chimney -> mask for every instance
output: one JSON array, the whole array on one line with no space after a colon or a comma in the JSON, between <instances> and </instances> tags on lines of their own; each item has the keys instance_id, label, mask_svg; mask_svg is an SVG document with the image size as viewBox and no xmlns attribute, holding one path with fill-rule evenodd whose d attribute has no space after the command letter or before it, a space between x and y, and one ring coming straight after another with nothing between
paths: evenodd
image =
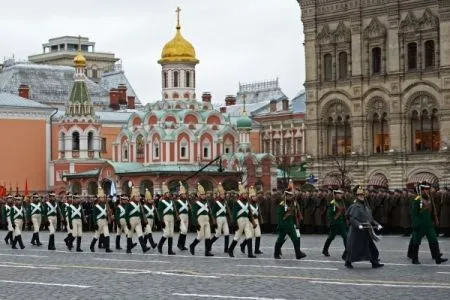
<instances>
[{"instance_id":1,"label":"chimney","mask_svg":"<svg viewBox=\"0 0 450 300\"><path fill-rule=\"evenodd\" d=\"M29 88L29 86L24 84L21 84L19 87L18 92L20 97L28 99L30 99Z\"/></svg>"},{"instance_id":2,"label":"chimney","mask_svg":"<svg viewBox=\"0 0 450 300\"><path fill-rule=\"evenodd\" d=\"M112 88L110 91L109 96L110 94L110 108L112 108L114 110L119 110L120 106L119 105L119 91L116 89Z\"/></svg>"},{"instance_id":3,"label":"chimney","mask_svg":"<svg viewBox=\"0 0 450 300\"><path fill-rule=\"evenodd\" d=\"M235 105L236 103L236 97L232 95L227 95L225 99L225 103L227 107L228 106Z\"/></svg>"},{"instance_id":4,"label":"chimney","mask_svg":"<svg viewBox=\"0 0 450 300\"><path fill-rule=\"evenodd\" d=\"M127 88L125 84L119 84L118 88L119 98L118 98L120 106L121 105L126 105L127 103Z\"/></svg>"},{"instance_id":5,"label":"chimney","mask_svg":"<svg viewBox=\"0 0 450 300\"><path fill-rule=\"evenodd\" d=\"M128 96L127 99L127 108L130 109L135 109L135 97L133 96Z\"/></svg>"},{"instance_id":6,"label":"chimney","mask_svg":"<svg viewBox=\"0 0 450 300\"><path fill-rule=\"evenodd\" d=\"M212 99L211 93L207 92L204 92L202 95L202 102L206 102L211 103L211 97Z\"/></svg>"},{"instance_id":7,"label":"chimney","mask_svg":"<svg viewBox=\"0 0 450 300\"><path fill-rule=\"evenodd\" d=\"M276 112L277 110L277 101L275 100L271 100L270 103L270 112Z\"/></svg>"},{"instance_id":8,"label":"chimney","mask_svg":"<svg viewBox=\"0 0 450 300\"><path fill-rule=\"evenodd\" d=\"M220 106L220 112L222 113L226 113L227 111L227 107L226 106L222 106L221 108Z\"/></svg>"},{"instance_id":9,"label":"chimney","mask_svg":"<svg viewBox=\"0 0 450 300\"><path fill-rule=\"evenodd\" d=\"M284 111L288 111L289 109L289 100L287 99L283 99L282 102L282 110Z\"/></svg>"}]
</instances>

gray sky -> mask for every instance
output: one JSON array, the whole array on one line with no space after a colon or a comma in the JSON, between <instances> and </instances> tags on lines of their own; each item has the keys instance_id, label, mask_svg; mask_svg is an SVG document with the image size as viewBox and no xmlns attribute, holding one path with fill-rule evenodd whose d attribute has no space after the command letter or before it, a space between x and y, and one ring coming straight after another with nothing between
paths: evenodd
<instances>
[{"instance_id":1,"label":"gray sky","mask_svg":"<svg viewBox=\"0 0 450 300\"><path fill-rule=\"evenodd\" d=\"M290 99L303 88L304 78L304 67L303 32L300 16L300 8L296 0L147 0L80 0L72 1L50 0L16 0L3 3L0 21L1 58L15 55L16 59L26 59L28 55L42 53L41 44L54 37L66 35L79 35L86 36L96 43L96 51L114 52L122 60L126 74L143 103L153 102L161 98L160 66L156 62L160 58L162 47L174 36L176 21L175 9L179 5L182 10L181 17L182 35L194 45L200 63L197 67L197 94L207 91L212 93L214 102L223 102L225 95L237 93L239 82L247 83L274 79L278 76L283 90Z\"/></svg>"}]
</instances>

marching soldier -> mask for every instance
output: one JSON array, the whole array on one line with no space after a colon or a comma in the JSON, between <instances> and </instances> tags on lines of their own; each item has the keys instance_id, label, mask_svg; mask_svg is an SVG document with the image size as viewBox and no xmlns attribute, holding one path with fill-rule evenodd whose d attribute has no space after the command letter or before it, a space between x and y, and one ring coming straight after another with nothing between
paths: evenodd
<instances>
[{"instance_id":1,"label":"marching soldier","mask_svg":"<svg viewBox=\"0 0 450 300\"><path fill-rule=\"evenodd\" d=\"M28 214L33 226L33 234L31 242L32 245L37 246L41 246L42 244L40 241L39 236L39 232L42 220L42 207L40 201L39 196L37 193L33 193L30 204L28 207Z\"/></svg>"},{"instance_id":2,"label":"marching soldier","mask_svg":"<svg viewBox=\"0 0 450 300\"><path fill-rule=\"evenodd\" d=\"M126 212L125 216L128 229L127 240L127 253L132 253L131 251L133 243L132 238L135 231L137 236L142 249L142 252L145 253L151 249L146 246L146 240L144 240L142 228L142 220L144 223L148 223L142 212L142 208L140 203L140 199L139 188L133 186L132 190L131 201L127 204L126 208Z\"/></svg>"},{"instance_id":3,"label":"marching soldier","mask_svg":"<svg viewBox=\"0 0 450 300\"><path fill-rule=\"evenodd\" d=\"M197 232L197 236L195 240L190 244L189 249L191 254L195 256L195 248L198 243L203 239L205 240L205 256L214 256L211 252L211 231L210 220L209 216L210 210L208 202L206 199L206 194L203 186L198 182L197 191L197 196L198 198L193 205L193 212L194 224L196 224Z\"/></svg>"},{"instance_id":4,"label":"marching soldier","mask_svg":"<svg viewBox=\"0 0 450 300\"><path fill-rule=\"evenodd\" d=\"M224 252L228 254L229 240L229 232L228 217L231 216L228 206L225 200L225 191L221 183L219 181L218 188L218 195L212 208L213 221L216 228L215 234L211 241L211 245L220 237L223 231L224 237Z\"/></svg>"},{"instance_id":5,"label":"marching soldier","mask_svg":"<svg viewBox=\"0 0 450 300\"><path fill-rule=\"evenodd\" d=\"M86 218L84 214L83 207L80 202L80 198L76 195L73 200L73 204L67 207L66 215L67 219L68 225L71 229L73 238L76 239L76 252L84 252L81 248L81 244L82 234L83 223L86 224L87 222Z\"/></svg>"},{"instance_id":6,"label":"marching soldier","mask_svg":"<svg viewBox=\"0 0 450 300\"><path fill-rule=\"evenodd\" d=\"M14 204L12 195L8 194L6 202L2 210L3 220L6 220L8 233L4 239L6 244L12 244L13 240L13 232L14 230L11 221L10 216L11 208Z\"/></svg>"},{"instance_id":7,"label":"marching soldier","mask_svg":"<svg viewBox=\"0 0 450 300\"><path fill-rule=\"evenodd\" d=\"M67 233L67 235L64 241L66 245L69 250L72 250L73 246L73 242L75 239L72 233L72 229L70 225L69 226L68 215L68 211L70 207L73 203L73 198L74 196L70 193L66 194L66 198L63 203L61 210L63 222L65 222Z\"/></svg>"},{"instance_id":8,"label":"marching soldier","mask_svg":"<svg viewBox=\"0 0 450 300\"><path fill-rule=\"evenodd\" d=\"M145 197L145 203L143 204L143 208L145 216L147 219L147 223L145 227L145 229L144 238L147 244L147 240L148 241L153 249L157 247L157 245L153 239L152 233L152 229L154 224L155 215L155 211L154 200L153 200L151 192L146 188Z\"/></svg>"},{"instance_id":9,"label":"marching soldier","mask_svg":"<svg viewBox=\"0 0 450 300\"><path fill-rule=\"evenodd\" d=\"M189 226L189 202L186 196L186 190L182 182L180 180L179 185L179 199L175 203L176 209L178 213L178 217L180 221L180 232L178 240L177 247L182 251L188 250L185 245L186 245L186 239Z\"/></svg>"},{"instance_id":10,"label":"marching soldier","mask_svg":"<svg viewBox=\"0 0 450 300\"><path fill-rule=\"evenodd\" d=\"M248 258L257 258L253 254L252 237L253 233L251 229L256 227L253 221L249 210L248 195L248 191L243 187L242 183L239 183L239 190L240 196L238 200L233 203L233 221L237 222L238 228L235 232L235 235L232 244L230 245L228 253L230 257L234 257L234 250L242 234L244 233L248 249Z\"/></svg>"},{"instance_id":11,"label":"marching soldier","mask_svg":"<svg viewBox=\"0 0 450 300\"><path fill-rule=\"evenodd\" d=\"M97 199L94 206L92 215L94 227L95 231L93 239L90 245L91 252L95 252L95 245L101 233L103 233L105 237L105 252L107 253L114 252L110 248L110 243L109 230L108 225L110 216L110 212L108 211L108 207L106 203L106 198L104 194L103 190L99 185Z\"/></svg>"},{"instance_id":12,"label":"marching soldier","mask_svg":"<svg viewBox=\"0 0 450 300\"><path fill-rule=\"evenodd\" d=\"M173 201L170 199L169 190L165 182L162 186L163 194L158 203L158 210L161 222L161 225L163 230L163 234L157 246L159 253L163 254L162 253L162 248L166 240L168 240L168 255L173 255L177 254L172 250L173 243L174 227L174 213L175 215L174 205Z\"/></svg>"},{"instance_id":13,"label":"marching soldier","mask_svg":"<svg viewBox=\"0 0 450 300\"><path fill-rule=\"evenodd\" d=\"M254 253L257 254L262 254L264 253L260 250L261 236L261 225L260 219L261 217L259 204L257 201L256 196L256 192L253 186L251 186L249 190L249 196L250 200L249 203L250 212L252 216L254 224L257 226L253 228L252 233L252 234L255 238L255 249ZM245 240L240 246L242 254L243 253L245 253L245 244L246 246Z\"/></svg>"},{"instance_id":14,"label":"marching soldier","mask_svg":"<svg viewBox=\"0 0 450 300\"><path fill-rule=\"evenodd\" d=\"M426 182L422 182L419 186L419 194L412 203L412 226L413 230L411 244L411 255L413 264L420 264L418 257L419 249L422 237L426 235L429 245L432 257L435 259L436 264L440 264L447 261L447 259L441 257L435 226L439 224L433 202L430 195L430 187Z\"/></svg>"},{"instance_id":15,"label":"marching soldier","mask_svg":"<svg viewBox=\"0 0 450 300\"><path fill-rule=\"evenodd\" d=\"M128 229L127 224L125 217L126 213L126 207L128 203L128 197L124 194L123 193L120 197L119 202L116 206L115 212L114 214L115 222L117 229L116 234L115 249L118 250L122 250L122 249L120 245L121 235L123 232L127 237L128 233ZM132 249L138 244L134 243L133 242L133 247L130 249Z\"/></svg>"},{"instance_id":16,"label":"marching soldier","mask_svg":"<svg viewBox=\"0 0 450 300\"><path fill-rule=\"evenodd\" d=\"M48 250L56 250L55 245L55 233L57 225L57 217L58 213L60 213L59 209L58 204L56 201L56 194L52 192L51 192L48 199L45 203L44 208L44 214L49 231L49 237Z\"/></svg>"},{"instance_id":17,"label":"marching soldier","mask_svg":"<svg viewBox=\"0 0 450 300\"><path fill-rule=\"evenodd\" d=\"M322 253L325 256L330 256L329 251L328 251L331 244L337 234L341 235L344 245L344 250L346 247L347 234L346 219L345 215L346 213L345 205L342 198L344 192L340 190L334 190L335 199L330 203L328 210L328 217L330 229L328 237L324 245ZM342 255L342 259L345 259L346 255L346 250L345 249Z\"/></svg>"},{"instance_id":18,"label":"marching soldier","mask_svg":"<svg viewBox=\"0 0 450 300\"><path fill-rule=\"evenodd\" d=\"M11 208L10 215L10 219L14 232L14 238L12 244L12 249L17 249L16 245L17 245L18 242L20 248L24 250L25 247L23 243L21 235L24 222L25 215L24 212L24 208L22 204L22 198L18 195L13 199L15 199L15 203L14 204Z\"/></svg>"},{"instance_id":19,"label":"marching soldier","mask_svg":"<svg viewBox=\"0 0 450 300\"><path fill-rule=\"evenodd\" d=\"M278 233L278 237L275 244L274 255L274 259L281 259L281 248L285 241L286 234L287 234L293 243L295 251L296 259L301 259L307 256L300 250L300 238L296 231L296 218L295 197L294 190L289 191L285 191L284 200L280 202L277 210L278 220L278 225L277 229Z\"/></svg>"}]
</instances>

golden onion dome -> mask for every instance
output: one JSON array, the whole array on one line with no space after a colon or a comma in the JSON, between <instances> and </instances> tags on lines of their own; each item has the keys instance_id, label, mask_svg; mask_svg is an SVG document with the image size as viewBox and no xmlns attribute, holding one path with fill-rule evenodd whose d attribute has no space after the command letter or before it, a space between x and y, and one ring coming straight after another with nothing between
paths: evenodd
<instances>
[{"instance_id":1,"label":"golden onion dome","mask_svg":"<svg viewBox=\"0 0 450 300\"><path fill-rule=\"evenodd\" d=\"M162 51L161 58L158 62L159 64L166 63L177 63L181 62L197 64L199 61L196 57L195 49L191 43L184 38L181 34L181 27L179 24L179 15L178 17L178 24L177 24L175 37L165 45Z\"/></svg>"},{"instance_id":2,"label":"golden onion dome","mask_svg":"<svg viewBox=\"0 0 450 300\"><path fill-rule=\"evenodd\" d=\"M79 50L77 54L74 58L73 61L74 66L77 68L84 68L86 65L86 59Z\"/></svg>"}]
</instances>

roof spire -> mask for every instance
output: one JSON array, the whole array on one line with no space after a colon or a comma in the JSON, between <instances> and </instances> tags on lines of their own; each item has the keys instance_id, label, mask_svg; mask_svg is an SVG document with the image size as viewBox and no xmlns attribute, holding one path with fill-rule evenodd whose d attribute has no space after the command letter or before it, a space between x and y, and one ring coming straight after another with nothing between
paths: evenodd
<instances>
[{"instance_id":1,"label":"roof spire","mask_svg":"<svg viewBox=\"0 0 450 300\"><path fill-rule=\"evenodd\" d=\"M180 7L177 7L176 11L177 15L177 25L176 29L179 30L181 29L180 22L180 13L181 11Z\"/></svg>"},{"instance_id":2,"label":"roof spire","mask_svg":"<svg viewBox=\"0 0 450 300\"><path fill-rule=\"evenodd\" d=\"M244 94L243 97L243 116L247 116L246 105L246 94Z\"/></svg>"}]
</instances>

